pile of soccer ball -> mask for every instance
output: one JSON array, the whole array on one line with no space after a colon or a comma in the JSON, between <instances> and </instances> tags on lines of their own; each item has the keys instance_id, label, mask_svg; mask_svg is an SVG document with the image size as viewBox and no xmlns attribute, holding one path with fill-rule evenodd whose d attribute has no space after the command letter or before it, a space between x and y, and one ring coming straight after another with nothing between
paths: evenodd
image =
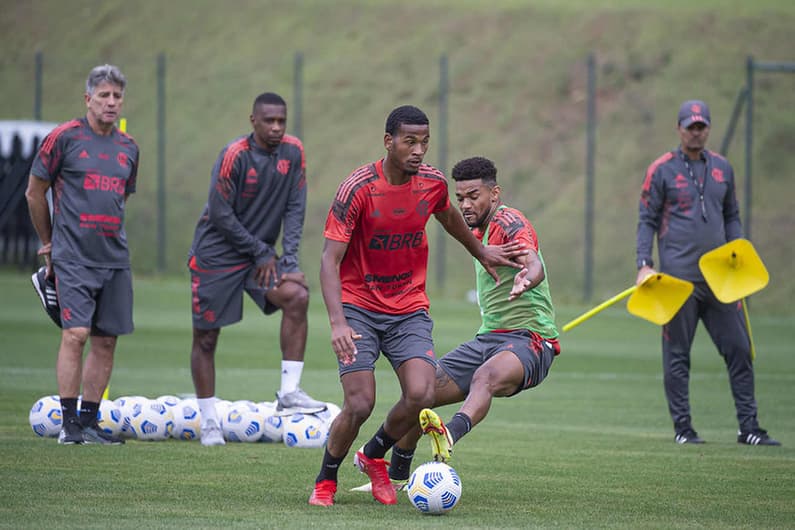
<instances>
[{"instance_id":1,"label":"pile of soccer ball","mask_svg":"<svg viewBox=\"0 0 795 530\"><path fill-rule=\"evenodd\" d=\"M276 402L262 402L217 400L216 405L217 414L226 440L230 442L282 442L289 447L321 447L325 444L331 423L340 411L339 406L327 402L327 410L313 414L294 414L286 416L277 415ZM172 438L179 440L194 440L200 438L201 414L197 401L193 398L181 399L170 394L153 399L140 396L126 396L113 400L101 400L98 415L98 424L104 431L114 435L132 439L154 441ZM57 437L61 429L62 417L59 396L54 395L42 397L34 403L29 414L29 424L37 435L44 437Z\"/></svg>"}]
</instances>

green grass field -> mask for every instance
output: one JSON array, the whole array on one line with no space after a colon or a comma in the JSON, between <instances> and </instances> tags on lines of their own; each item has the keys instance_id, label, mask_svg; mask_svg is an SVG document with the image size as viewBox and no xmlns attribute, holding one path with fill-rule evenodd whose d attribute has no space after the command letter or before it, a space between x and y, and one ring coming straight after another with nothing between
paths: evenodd
<instances>
[{"instance_id":1,"label":"green grass field","mask_svg":"<svg viewBox=\"0 0 795 530\"><path fill-rule=\"evenodd\" d=\"M695 426L708 443L702 446L675 445L662 391L658 328L629 316L621 307L610 309L561 337L564 349L543 385L516 397L496 401L488 418L456 447L453 464L463 479L463 496L459 507L444 517L421 516L401 494L397 506L379 506L368 495L346 491L364 482L347 459L341 473L336 506L327 510L306 505L322 454L320 449L292 449L280 444L237 444L204 449L198 442L129 442L122 447L59 446L54 439L39 439L28 426L27 412L37 397L56 392L54 369L58 333L42 311L25 275L0 272L2 353L0 369L0 528L77 528L212 528L532 528L794 528L795 520L795 359L791 348L793 319L762 317L753 318L757 350L756 379L761 424L785 445L779 448L738 446L734 411L723 364L701 328L693 354L691 395ZM136 333L120 339L110 396L141 394L148 396L193 392L189 369L190 329L186 278L158 279L136 278ZM226 399L272 400L279 380L278 318L260 318L248 304L245 321L223 332L217 356L219 396ZM341 396L324 310L316 295L310 313L310 337L303 386L317 397L340 404ZM435 300L432 306L437 350L441 354L472 334L478 319L476 307L455 300ZM377 427L399 390L386 363L378 368L378 403L356 443L363 443ZM557 321L562 325L585 307L563 307ZM417 463L430 454L429 446L422 444ZM455 409L442 409L445 419Z\"/></svg>"}]
</instances>

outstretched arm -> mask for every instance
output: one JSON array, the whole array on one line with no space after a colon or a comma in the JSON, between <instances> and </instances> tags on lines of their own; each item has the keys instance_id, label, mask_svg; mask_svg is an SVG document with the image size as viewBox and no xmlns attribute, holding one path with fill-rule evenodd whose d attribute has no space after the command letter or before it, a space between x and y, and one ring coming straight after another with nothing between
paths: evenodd
<instances>
[{"instance_id":1,"label":"outstretched arm","mask_svg":"<svg viewBox=\"0 0 795 530\"><path fill-rule=\"evenodd\" d=\"M519 257L517 261L522 265L522 269L514 276L514 281L513 286L509 295L509 302L515 299L525 292L535 287L543 281L545 277L545 273L542 262L535 251L530 250L527 255Z\"/></svg>"},{"instance_id":2,"label":"outstretched arm","mask_svg":"<svg viewBox=\"0 0 795 530\"><path fill-rule=\"evenodd\" d=\"M514 242L496 246L491 245L485 246L474 236L458 210L451 207L443 211L434 214L436 218L442 225L446 231L463 245L472 256L482 263L487 272L499 283L499 278L495 268L499 266L509 266L515 268L522 268L514 259L518 256L527 254L527 251L521 243Z\"/></svg>"}]
</instances>

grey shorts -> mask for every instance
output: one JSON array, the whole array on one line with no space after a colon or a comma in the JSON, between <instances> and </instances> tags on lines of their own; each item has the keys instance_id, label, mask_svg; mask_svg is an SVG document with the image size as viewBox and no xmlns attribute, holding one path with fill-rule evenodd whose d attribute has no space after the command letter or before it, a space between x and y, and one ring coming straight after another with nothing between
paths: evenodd
<instances>
[{"instance_id":1,"label":"grey shorts","mask_svg":"<svg viewBox=\"0 0 795 530\"><path fill-rule=\"evenodd\" d=\"M471 381L476 370L484 363L499 352L507 350L513 352L522 363L524 370L524 383L512 395L540 384L546 377L556 354L553 344L534 333L527 330L518 330L504 333L491 332L476 336L474 339L459 346L442 357L439 361L440 366L465 394L469 393Z\"/></svg>"},{"instance_id":2,"label":"grey shorts","mask_svg":"<svg viewBox=\"0 0 795 530\"><path fill-rule=\"evenodd\" d=\"M376 362L382 352L396 371L401 364L409 359L420 358L435 367L436 363L432 337L433 323L426 310L419 310L410 314L396 315L372 312L351 304L343 304L344 314L349 326L362 337L355 341L357 352L355 361L348 366L338 362L340 375L351 372L366 370L374 371Z\"/></svg>"},{"instance_id":3,"label":"grey shorts","mask_svg":"<svg viewBox=\"0 0 795 530\"><path fill-rule=\"evenodd\" d=\"M56 285L63 329L82 327L91 328L91 335L106 336L115 336L133 333L133 300L132 275L129 268L119 269L89 267L75 263L53 262L56 279Z\"/></svg>"},{"instance_id":4,"label":"grey shorts","mask_svg":"<svg viewBox=\"0 0 795 530\"><path fill-rule=\"evenodd\" d=\"M279 308L268 301L266 295L269 287L259 287L255 280L256 269L253 263L247 263L220 269L210 269L203 267L201 261L193 255L188 264L191 276L191 302L193 326L200 329L215 329L239 322L243 315L243 294L244 290L265 315L275 313ZM277 265L277 275L282 273Z\"/></svg>"}]
</instances>

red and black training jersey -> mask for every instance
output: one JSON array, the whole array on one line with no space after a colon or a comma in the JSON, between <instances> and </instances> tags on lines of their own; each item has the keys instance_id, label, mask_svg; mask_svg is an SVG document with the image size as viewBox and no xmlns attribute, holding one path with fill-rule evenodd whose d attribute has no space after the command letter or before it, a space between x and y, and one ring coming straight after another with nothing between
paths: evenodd
<instances>
[{"instance_id":1,"label":"red and black training jersey","mask_svg":"<svg viewBox=\"0 0 795 530\"><path fill-rule=\"evenodd\" d=\"M383 160L357 169L340 184L326 221L324 236L328 239L348 243L348 248L340 267L343 303L350 303L375 312L393 314L404 314L429 307L426 285L428 250L426 224L431 215L450 208L447 181L443 173L429 165L423 164L409 182L401 185L391 185L383 175Z\"/></svg>"},{"instance_id":2,"label":"red and black training jersey","mask_svg":"<svg viewBox=\"0 0 795 530\"><path fill-rule=\"evenodd\" d=\"M715 152L704 150L700 160L688 160L680 147L663 155L650 165L644 178L639 207L636 250L638 263L644 261L651 263L654 232L656 232L660 260L658 270L689 281L704 281L698 265L698 260L705 253L729 241L743 236L735 190L734 170L726 158Z\"/></svg>"},{"instance_id":3,"label":"red and black training jersey","mask_svg":"<svg viewBox=\"0 0 795 530\"><path fill-rule=\"evenodd\" d=\"M297 269L299 245L302 237L307 195L305 172L306 162L302 143L298 138L285 134L279 146L274 151L267 151L256 144L252 134L234 140L222 149L212 170L208 200L197 224L190 254L197 257L204 267L222 268L248 262L260 265L271 259L276 253L274 246L282 230L283 265L287 271Z\"/></svg>"},{"instance_id":4,"label":"red and black training jersey","mask_svg":"<svg viewBox=\"0 0 795 530\"><path fill-rule=\"evenodd\" d=\"M114 128L110 135L99 135L92 130L87 120L83 117L59 125L43 140L30 172L37 178L51 182L53 193L52 259L56 261L68 261L92 267L129 268L129 254L124 226L125 196L135 192L140 150L132 137Z\"/></svg>"}]
</instances>

